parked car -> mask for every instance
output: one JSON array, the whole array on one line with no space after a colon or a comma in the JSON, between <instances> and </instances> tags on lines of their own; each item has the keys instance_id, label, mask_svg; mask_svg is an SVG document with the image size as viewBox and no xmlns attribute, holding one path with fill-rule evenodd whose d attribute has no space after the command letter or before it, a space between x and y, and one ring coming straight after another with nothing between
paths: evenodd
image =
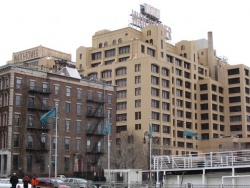
<instances>
[{"instance_id":1,"label":"parked car","mask_svg":"<svg viewBox=\"0 0 250 188\"><path fill-rule=\"evenodd\" d=\"M12 186L9 180L11 179L7 178L3 178L5 179L0 179L0 188L2 187L3 188L7 188L12 187ZM21 179L19 179L19 183L17 184L17 188L23 188L23 180ZM28 188L32 188L31 183L30 185L29 183Z\"/></svg>"},{"instance_id":2,"label":"parked car","mask_svg":"<svg viewBox=\"0 0 250 188\"><path fill-rule=\"evenodd\" d=\"M88 188L97 188L97 187L92 180L87 180L87 184Z\"/></svg>"},{"instance_id":3,"label":"parked car","mask_svg":"<svg viewBox=\"0 0 250 188\"><path fill-rule=\"evenodd\" d=\"M45 178L38 178L39 183L38 184L37 188L48 188L46 187L55 188L70 188L69 186L64 183L61 179Z\"/></svg>"},{"instance_id":4,"label":"parked car","mask_svg":"<svg viewBox=\"0 0 250 188\"><path fill-rule=\"evenodd\" d=\"M80 178L66 178L64 181L64 183L71 187L72 188L86 188L87 186L87 180Z\"/></svg>"}]
</instances>

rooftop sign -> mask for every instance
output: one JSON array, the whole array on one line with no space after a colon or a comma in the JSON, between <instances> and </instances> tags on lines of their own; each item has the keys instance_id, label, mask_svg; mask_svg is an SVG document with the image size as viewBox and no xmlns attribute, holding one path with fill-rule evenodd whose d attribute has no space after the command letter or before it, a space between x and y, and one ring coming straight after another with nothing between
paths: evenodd
<instances>
[{"instance_id":1,"label":"rooftop sign","mask_svg":"<svg viewBox=\"0 0 250 188\"><path fill-rule=\"evenodd\" d=\"M141 29L145 27L150 24L157 25L162 25L166 30L166 38L167 40L171 40L171 28L161 23L160 18L160 10L157 9L145 3L142 5L140 5L140 13L136 12L137 11L132 10L132 15L131 13L132 20L130 24L137 27Z\"/></svg>"}]
</instances>

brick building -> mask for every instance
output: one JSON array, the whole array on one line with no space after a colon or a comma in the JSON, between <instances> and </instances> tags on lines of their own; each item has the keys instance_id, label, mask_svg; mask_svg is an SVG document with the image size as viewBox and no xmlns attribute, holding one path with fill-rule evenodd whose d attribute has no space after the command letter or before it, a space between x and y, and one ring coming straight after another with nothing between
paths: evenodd
<instances>
[{"instance_id":1,"label":"brick building","mask_svg":"<svg viewBox=\"0 0 250 188\"><path fill-rule=\"evenodd\" d=\"M57 174L64 174L69 176L78 175L89 179L94 175L101 175L102 169L107 167L106 158L101 158L107 151L107 141L106 137L103 133L106 119L109 113L111 127L115 126L115 113L116 89L113 85L109 85L100 80L89 80L85 78L81 78L76 70L71 68L65 67L57 74L15 64L8 64L0 68L0 163L0 177L8 177L12 172L16 172L21 176L24 174L42 176L54 176L55 168L55 126L56 128L55 119L50 125L42 125L40 121L40 117L47 112L55 107L56 102L58 105L58 116L57 120L58 124L58 163ZM111 140L115 135L115 131L111 128Z\"/></svg>"}]
</instances>

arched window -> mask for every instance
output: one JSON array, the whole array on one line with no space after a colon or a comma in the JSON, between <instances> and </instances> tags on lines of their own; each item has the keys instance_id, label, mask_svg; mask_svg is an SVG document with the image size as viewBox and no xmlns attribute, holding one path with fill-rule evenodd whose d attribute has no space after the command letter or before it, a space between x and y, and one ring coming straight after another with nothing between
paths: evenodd
<instances>
[{"instance_id":1,"label":"arched window","mask_svg":"<svg viewBox=\"0 0 250 188\"><path fill-rule=\"evenodd\" d=\"M122 44L122 39L120 37L118 40L119 45L121 42Z\"/></svg>"},{"instance_id":2,"label":"arched window","mask_svg":"<svg viewBox=\"0 0 250 188\"><path fill-rule=\"evenodd\" d=\"M184 57L187 58L187 54L185 53L184 52Z\"/></svg>"},{"instance_id":3,"label":"arched window","mask_svg":"<svg viewBox=\"0 0 250 188\"><path fill-rule=\"evenodd\" d=\"M108 42L105 42L104 45L104 47L107 47L108 46Z\"/></svg>"},{"instance_id":4,"label":"arched window","mask_svg":"<svg viewBox=\"0 0 250 188\"><path fill-rule=\"evenodd\" d=\"M146 43L148 43L148 40L146 40Z\"/></svg>"},{"instance_id":5,"label":"arched window","mask_svg":"<svg viewBox=\"0 0 250 188\"><path fill-rule=\"evenodd\" d=\"M153 45L153 39L150 39L150 44Z\"/></svg>"},{"instance_id":6,"label":"arched window","mask_svg":"<svg viewBox=\"0 0 250 188\"><path fill-rule=\"evenodd\" d=\"M113 43L114 46L116 44L116 40L114 39L112 43Z\"/></svg>"},{"instance_id":7,"label":"arched window","mask_svg":"<svg viewBox=\"0 0 250 188\"><path fill-rule=\"evenodd\" d=\"M98 78L98 74L96 73L91 73L88 75L90 79L97 79Z\"/></svg>"},{"instance_id":8,"label":"arched window","mask_svg":"<svg viewBox=\"0 0 250 188\"><path fill-rule=\"evenodd\" d=\"M99 48L102 48L102 43L99 43Z\"/></svg>"}]
</instances>

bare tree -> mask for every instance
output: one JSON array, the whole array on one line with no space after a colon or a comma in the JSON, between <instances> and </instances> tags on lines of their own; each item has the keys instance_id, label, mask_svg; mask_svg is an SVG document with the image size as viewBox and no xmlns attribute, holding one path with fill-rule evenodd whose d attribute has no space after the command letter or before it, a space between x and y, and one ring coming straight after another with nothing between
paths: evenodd
<instances>
[{"instance_id":1,"label":"bare tree","mask_svg":"<svg viewBox=\"0 0 250 188\"><path fill-rule=\"evenodd\" d=\"M138 136L132 132L128 131L124 131L120 133L116 140L116 147L112 153L111 164L114 168L119 169L127 169L131 168L136 169L145 169L147 166L147 150L145 153L145 148L143 145L143 140Z\"/></svg>"}]
</instances>

